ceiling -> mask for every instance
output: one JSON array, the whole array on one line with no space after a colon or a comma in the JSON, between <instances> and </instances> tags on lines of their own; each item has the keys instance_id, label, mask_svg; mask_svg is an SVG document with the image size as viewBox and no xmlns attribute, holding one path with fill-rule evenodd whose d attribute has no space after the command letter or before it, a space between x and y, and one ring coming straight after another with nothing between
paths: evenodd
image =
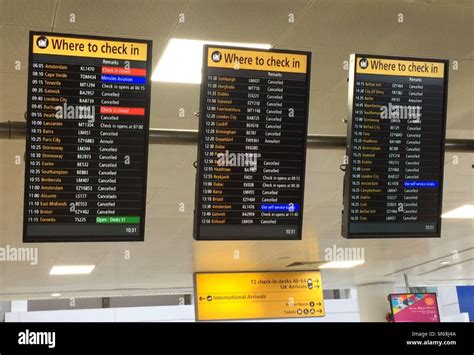
<instances>
[{"instance_id":1,"label":"ceiling","mask_svg":"<svg viewBox=\"0 0 474 355\"><path fill-rule=\"evenodd\" d=\"M196 146L150 145L145 243L86 243L25 245L21 244L24 164L15 165L16 156L24 156L24 140L0 140L0 246L38 246L39 264L0 262L0 299L43 298L56 291L70 296L164 293L191 290L193 271L278 270L296 261L316 261L324 259L324 250L331 246L364 248L365 264L349 270L323 270L323 282L326 288L340 288L375 282L393 282L402 285L404 267L412 284L474 284L474 220L444 220L442 239L346 240L340 236L340 218L342 203L342 173L339 169L344 154L342 150L309 150L307 157L303 241L195 242L192 238ZM260 43L269 43L278 48L306 50L313 52L309 128L309 133L344 135L346 127L342 120L346 116L347 92L345 61L352 52L442 58L458 64L450 69L447 138L474 138L474 2L470 0L395 1L391 0L319 0L258 0L250 2L243 0L154 0L0 0L0 121L22 121L26 107L28 32L32 30L152 39L154 67L169 38L179 38ZM198 110L199 85L154 83L152 88L151 128L198 129L194 112ZM464 204L474 204L473 153L447 153L443 210L447 211ZM49 270L55 264L96 264L93 274L84 276L48 276ZM448 260L452 263L439 269L441 260ZM288 22L291 13L296 21ZM185 118L178 115L184 108Z\"/></svg>"}]
</instances>

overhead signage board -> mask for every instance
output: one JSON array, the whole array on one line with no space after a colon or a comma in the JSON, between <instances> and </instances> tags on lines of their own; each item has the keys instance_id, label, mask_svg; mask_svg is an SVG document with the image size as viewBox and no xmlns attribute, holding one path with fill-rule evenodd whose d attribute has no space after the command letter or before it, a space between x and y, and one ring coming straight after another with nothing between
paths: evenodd
<instances>
[{"instance_id":1,"label":"overhead signage board","mask_svg":"<svg viewBox=\"0 0 474 355\"><path fill-rule=\"evenodd\" d=\"M350 59L349 94L349 109L346 153L348 158L344 183L344 207L342 227L342 235L347 238L433 237L441 237L441 221L447 100L448 61L442 60L422 59L353 54Z\"/></svg>"},{"instance_id":2,"label":"overhead signage board","mask_svg":"<svg viewBox=\"0 0 474 355\"><path fill-rule=\"evenodd\" d=\"M196 188L194 235L196 240L301 240L302 226L309 88L311 53L279 50L261 50L227 47L204 46L198 156L198 169Z\"/></svg>"},{"instance_id":3,"label":"overhead signage board","mask_svg":"<svg viewBox=\"0 0 474 355\"><path fill-rule=\"evenodd\" d=\"M194 288L196 320L204 321L221 320L262 319L281 318L293 318L324 317L325 313L324 309L323 292L320 271L295 271L293 272L253 272L231 273L195 273L194 278Z\"/></svg>"},{"instance_id":4,"label":"overhead signage board","mask_svg":"<svg viewBox=\"0 0 474 355\"><path fill-rule=\"evenodd\" d=\"M411 294L390 294L389 298L392 316L394 322L440 322L439 310L437 303L437 297L435 293L415 293Z\"/></svg>"},{"instance_id":5,"label":"overhead signage board","mask_svg":"<svg viewBox=\"0 0 474 355\"><path fill-rule=\"evenodd\" d=\"M150 79L152 41L51 33L30 32L25 184L24 191L24 219L23 242L132 241L144 241L145 204L146 198L148 142L150 103Z\"/></svg>"}]
</instances>

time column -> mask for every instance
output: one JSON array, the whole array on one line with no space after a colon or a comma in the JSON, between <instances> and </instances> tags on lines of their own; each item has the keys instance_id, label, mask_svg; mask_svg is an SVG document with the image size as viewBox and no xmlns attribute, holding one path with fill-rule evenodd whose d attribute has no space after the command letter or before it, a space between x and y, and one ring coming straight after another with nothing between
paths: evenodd
<instances>
[{"instance_id":1,"label":"time column","mask_svg":"<svg viewBox=\"0 0 474 355\"><path fill-rule=\"evenodd\" d=\"M363 80L356 80L355 84L354 111L353 137L352 146L353 144L352 155L352 171L350 172L352 176L352 180L350 188L351 204L350 209L351 213L350 217L351 221L360 221L360 208L361 186L361 166L363 163L361 150L364 122L364 105L365 83Z\"/></svg>"},{"instance_id":2,"label":"time column","mask_svg":"<svg viewBox=\"0 0 474 355\"><path fill-rule=\"evenodd\" d=\"M42 145L44 125L44 93L45 63L32 62L31 92L29 94L31 98L30 108L28 107L30 124L29 141L30 162L28 167L29 171L29 178L26 182L28 185L28 223L36 223L40 222L41 210L41 192L42 188L41 183L42 178L41 173Z\"/></svg>"},{"instance_id":3,"label":"time column","mask_svg":"<svg viewBox=\"0 0 474 355\"><path fill-rule=\"evenodd\" d=\"M202 199L199 203L201 204L201 224L211 224L212 220L211 217L212 213L213 203L216 199L213 197L217 193L222 196L222 190L213 189L213 176L217 153L215 150L215 143L216 145L215 135L217 104L217 98L218 79L217 75L207 75L207 80L205 112L205 124L203 140L204 138L204 156L202 164L203 168L202 187L203 194ZM221 197L216 198L220 201ZM221 222L226 223L222 219Z\"/></svg>"}]
</instances>

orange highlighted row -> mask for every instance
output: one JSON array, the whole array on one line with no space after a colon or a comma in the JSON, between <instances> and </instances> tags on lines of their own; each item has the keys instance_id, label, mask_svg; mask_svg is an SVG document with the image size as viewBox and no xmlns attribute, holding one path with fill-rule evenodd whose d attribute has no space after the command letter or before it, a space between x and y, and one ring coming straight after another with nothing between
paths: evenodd
<instances>
[{"instance_id":1,"label":"orange highlighted row","mask_svg":"<svg viewBox=\"0 0 474 355\"><path fill-rule=\"evenodd\" d=\"M125 115L138 115L143 116L145 113L145 109L143 108L120 107L118 106L101 106L100 109L100 113L103 114Z\"/></svg>"},{"instance_id":2,"label":"orange highlighted row","mask_svg":"<svg viewBox=\"0 0 474 355\"><path fill-rule=\"evenodd\" d=\"M140 76L146 76L146 69L132 68L117 67L103 66L101 69L101 74L110 74L121 75Z\"/></svg>"}]
</instances>

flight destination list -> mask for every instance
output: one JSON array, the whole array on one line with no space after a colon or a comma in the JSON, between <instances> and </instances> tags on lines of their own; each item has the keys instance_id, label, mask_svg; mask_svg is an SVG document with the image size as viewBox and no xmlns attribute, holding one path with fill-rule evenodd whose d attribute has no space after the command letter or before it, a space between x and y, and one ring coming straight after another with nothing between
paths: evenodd
<instances>
[{"instance_id":1,"label":"flight destination list","mask_svg":"<svg viewBox=\"0 0 474 355\"><path fill-rule=\"evenodd\" d=\"M151 42L147 41L31 32L30 39L28 110L25 186L24 225L24 242L144 240L144 228L147 162L148 146Z\"/></svg>"},{"instance_id":2,"label":"flight destination list","mask_svg":"<svg viewBox=\"0 0 474 355\"><path fill-rule=\"evenodd\" d=\"M195 219L195 239L202 240L301 239L305 164L310 54L302 52L271 51L205 46L204 53L203 79L201 87L200 131Z\"/></svg>"},{"instance_id":3,"label":"flight destination list","mask_svg":"<svg viewBox=\"0 0 474 355\"><path fill-rule=\"evenodd\" d=\"M352 55L351 60L350 105L348 153L349 159L345 182L345 202L343 232L345 237L412 237L439 236L440 232L446 110L446 82L447 62L440 61L358 55Z\"/></svg>"}]
</instances>

